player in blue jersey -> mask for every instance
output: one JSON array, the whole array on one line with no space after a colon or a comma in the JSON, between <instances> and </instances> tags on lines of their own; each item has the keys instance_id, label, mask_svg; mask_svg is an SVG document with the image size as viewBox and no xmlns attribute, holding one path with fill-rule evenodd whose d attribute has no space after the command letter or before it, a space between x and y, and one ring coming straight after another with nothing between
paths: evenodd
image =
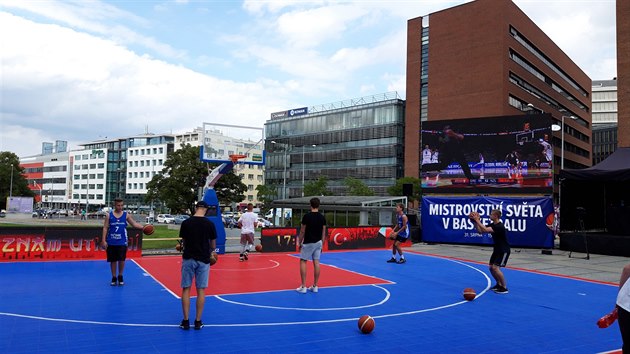
<instances>
[{"instance_id":1,"label":"player in blue jersey","mask_svg":"<svg viewBox=\"0 0 630 354\"><path fill-rule=\"evenodd\" d=\"M408 219L404 212L404 206L402 203L398 203L396 207L396 214L397 222L389 236L389 238L395 241L392 247L392 258L386 262L391 263L400 263L398 264L406 263L406 260L403 254L401 244L407 241L409 237L409 230ZM400 256L399 260L396 259L396 255L397 251Z\"/></svg>"},{"instance_id":2,"label":"player in blue jersey","mask_svg":"<svg viewBox=\"0 0 630 354\"><path fill-rule=\"evenodd\" d=\"M112 277L110 285L113 286L120 285L124 285L123 273L125 264L127 249L127 223L138 229L142 229L143 225L140 224L133 219L130 214L123 210L123 200L117 197L114 201L114 210L108 214L104 221L102 236L101 247L106 248L107 260L110 264ZM118 269L118 276L115 270Z\"/></svg>"}]
</instances>

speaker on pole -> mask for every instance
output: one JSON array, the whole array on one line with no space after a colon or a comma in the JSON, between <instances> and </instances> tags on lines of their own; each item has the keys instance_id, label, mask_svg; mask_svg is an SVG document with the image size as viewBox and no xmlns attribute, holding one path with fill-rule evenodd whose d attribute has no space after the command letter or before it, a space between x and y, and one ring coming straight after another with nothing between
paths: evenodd
<instances>
[{"instance_id":1,"label":"speaker on pole","mask_svg":"<svg viewBox=\"0 0 630 354\"><path fill-rule=\"evenodd\" d=\"M409 183L404 183L402 187L403 187L403 195L408 197L413 195L413 184Z\"/></svg>"}]
</instances>

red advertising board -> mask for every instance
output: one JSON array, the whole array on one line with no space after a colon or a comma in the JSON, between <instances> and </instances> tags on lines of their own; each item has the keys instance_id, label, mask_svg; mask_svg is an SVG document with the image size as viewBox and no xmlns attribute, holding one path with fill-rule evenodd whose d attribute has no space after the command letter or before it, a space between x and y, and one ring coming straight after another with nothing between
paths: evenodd
<instances>
[{"instance_id":1,"label":"red advertising board","mask_svg":"<svg viewBox=\"0 0 630 354\"><path fill-rule=\"evenodd\" d=\"M27 228L0 228L0 261L58 260L81 259L106 259L106 251L99 246L103 228L73 228L29 227ZM128 229L128 257L141 257L142 249L142 230Z\"/></svg>"}]
</instances>

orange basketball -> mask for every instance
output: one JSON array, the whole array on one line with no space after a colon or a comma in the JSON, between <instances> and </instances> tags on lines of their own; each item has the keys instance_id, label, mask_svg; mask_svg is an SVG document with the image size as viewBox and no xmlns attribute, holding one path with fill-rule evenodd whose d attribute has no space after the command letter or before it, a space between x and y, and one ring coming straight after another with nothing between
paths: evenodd
<instances>
[{"instance_id":1,"label":"orange basketball","mask_svg":"<svg viewBox=\"0 0 630 354\"><path fill-rule=\"evenodd\" d=\"M218 260L218 254L214 251L213 251L210 256L210 265L214 265Z\"/></svg>"},{"instance_id":2,"label":"orange basketball","mask_svg":"<svg viewBox=\"0 0 630 354\"><path fill-rule=\"evenodd\" d=\"M375 321L371 316L367 315L362 315L358 321L358 326L361 332L365 334L369 334L370 333L374 330L375 326Z\"/></svg>"},{"instance_id":3,"label":"orange basketball","mask_svg":"<svg viewBox=\"0 0 630 354\"><path fill-rule=\"evenodd\" d=\"M261 244L259 244L255 246L255 250L258 252L262 252L263 248Z\"/></svg>"},{"instance_id":4,"label":"orange basketball","mask_svg":"<svg viewBox=\"0 0 630 354\"><path fill-rule=\"evenodd\" d=\"M474 289L470 288L465 288L463 291L463 296L467 301L471 301L475 299L476 297L476 293Z\"/></svg>"},{"instance_id":5,"label":"orange basketball","mask_svg":"<svg viewBox=\"0 0 630 354\"><path fill-rule=\"evenodd\" d=\"M549 214L546 219L546 225L551 226L549 227L553 226L554 221L555 217L555 212L554 214L553 212Z\"/></svg>"},{"instance_id":6,"label":"orange basketball","mask_svg":"<svg viewBox=\"0 0 630 354\"><path fill-rule=\"evenodd\" d=\"M146 235L150 235L154 233L154 226L150 224L148 224L143 227L143 233Z\"/></svg>"}]
</instances>

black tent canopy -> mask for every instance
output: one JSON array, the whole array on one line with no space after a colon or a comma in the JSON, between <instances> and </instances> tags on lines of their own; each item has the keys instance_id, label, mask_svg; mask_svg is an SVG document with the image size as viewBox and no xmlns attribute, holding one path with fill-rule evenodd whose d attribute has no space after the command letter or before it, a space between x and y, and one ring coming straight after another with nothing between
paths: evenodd
<instances>
[{"instance_id":1,"label":"black tent canopy","mask_svg":"<svg viewBox=\"0 0 630 354\"><path fill-rule=\"evenodd\" d=\"M630 235L630 148L618 148L613 154L603 161L596 165L585 169L568 169L560 171L560 187L561 227L563 231L584 230L590 230L617 235Z\"/></svg>"}]
</instances>

